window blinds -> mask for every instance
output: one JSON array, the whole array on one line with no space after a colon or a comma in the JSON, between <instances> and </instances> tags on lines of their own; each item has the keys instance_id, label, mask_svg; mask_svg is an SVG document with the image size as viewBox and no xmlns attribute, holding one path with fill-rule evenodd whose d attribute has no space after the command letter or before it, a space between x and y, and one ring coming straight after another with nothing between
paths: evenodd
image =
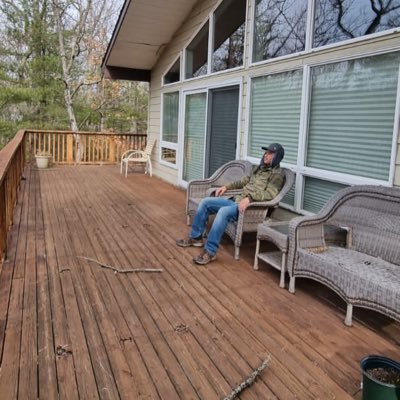
<instances>
[{"instance_id":1,"label":"window blinds","mask_svg":"<svg viewBox=\"0 0 400 400\"><path fill-rule=\"evenodd\" d=\"M163 140L169 142L173 143L177 143L178 133L178 126L179 104L179 92L170 93L164 94L163 101Z\"/></svg>"},{"instance_id":2,"label":"window blinds","mask_svg":"<svg viewBox=\"0 0 400 400\"><path fill-rule=\"evenodd\" d=\"M312 80L310 114L306 165L312 167L372 178L385 180L389 178L390 159L392 147L393 129L396 100L400 53L393 53L322 66L312 68Z\"/></svg>"},{"instance_id":3,"label":"window blinds","mask_svg":"<svg viewBox=\"0 0 400 400\"><path fill-rule=\"evenodd\" d=\"M261 156L261 152L260 147L275 142L281 143L285 149L285 162L296 164L298 148L298 143L300 116L302 84L302 70L296 70L288 72L266 76L254 78L251 83L251 103L248 154L257 158Z\"/></svg>"},{"instance_id":4,"label":"window blinds","mask_svg":"<svg viewBox=\"0 0 400 400\"><path fill-rule=\"evenodd\" d=\"M204 157L205 134L206 120L206 93L190 94L186 96L185 126L184 137L184 154L183 177L184 181L189 181L193 179L202 179L204 171L203 161Z\"/></svg>"}]
</instances>

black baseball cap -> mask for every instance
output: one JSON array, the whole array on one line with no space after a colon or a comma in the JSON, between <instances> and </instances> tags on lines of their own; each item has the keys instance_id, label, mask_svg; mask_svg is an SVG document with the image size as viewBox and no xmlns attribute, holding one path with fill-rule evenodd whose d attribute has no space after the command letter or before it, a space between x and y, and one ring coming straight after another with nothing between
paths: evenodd
<instances>
[{"instance_id":1,"label":"black baseball cap","mask_svg":"<svg viewBox=\"0 0 400 400\"><path fill-rule=\"evenodd\" d=\"M279 143L273 143L271 144L267 147L263 146L263 147L260 148L266 151L275 152L279 151L277 150L282 147Z\"/></svg>"}]
</instances>

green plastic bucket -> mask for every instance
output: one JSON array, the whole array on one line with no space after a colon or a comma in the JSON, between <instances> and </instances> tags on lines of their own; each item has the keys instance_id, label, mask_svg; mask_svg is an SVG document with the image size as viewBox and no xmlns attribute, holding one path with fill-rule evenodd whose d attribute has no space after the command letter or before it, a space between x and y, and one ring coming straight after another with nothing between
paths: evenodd
<instances>
[{"instance_id":1,"label":"green plastic bucket","mask_svg":"<svg viewBox=\"0 0 400 400\"><path fill-rule=\"evenodd\" d=\"M361 359L360 364L362 375L362 381L363 395L362 400L400 400L400 385L389 384L378 381L375 378L368 374L367 370L378 368L392 368L400 372L400 363L386 357L375 355L370 355Z\"/></svg>"}]
</instances>

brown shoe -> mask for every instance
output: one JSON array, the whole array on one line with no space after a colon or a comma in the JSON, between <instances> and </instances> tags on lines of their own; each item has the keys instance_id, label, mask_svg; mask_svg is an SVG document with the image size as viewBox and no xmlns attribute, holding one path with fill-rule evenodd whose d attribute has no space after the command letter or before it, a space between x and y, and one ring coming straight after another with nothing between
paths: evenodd
<instances>
[{"instance_id":1,"label":"brown shoe","mask_svg":"<svg viewBox=\"0 0 400 400\"><path fill-rule=\"evenodd\" d=\"M209 253L205 248L199 255L193 258L193 262L200 265L205 265L211 262L216 259L216 255L213 255Z\"/></svg>"},{"instance_id":2,"label":"brown shoe","mask_svg":"<svg viewBox=\"0 0 400 400\"><path fill-rule=\"evenodd\" d=\"M200 238L194 238L188 237L188 238L176 240L176 245L182 247L188 247L192 246L197 247L202 247L203 245L203 240L200 236Z\"/></svg>"}]
</instances>

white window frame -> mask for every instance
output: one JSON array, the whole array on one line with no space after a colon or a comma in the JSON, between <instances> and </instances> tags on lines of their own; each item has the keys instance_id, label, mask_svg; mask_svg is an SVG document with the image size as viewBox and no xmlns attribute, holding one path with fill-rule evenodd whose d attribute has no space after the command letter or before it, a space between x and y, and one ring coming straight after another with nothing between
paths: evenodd
<instances>
[{"instance_id":1,"label":"white window frame","mask_svg":"<svg viewBox=\"0 0 400 400\"><path fill-rule=\"evenodd\" d=\"M182 118L180 118L180 125L179 129L180 133L178 136L178 144L179 154L181 155L179 165L178 172L178 181L179 185L186 189L189 182L183 179L184 157L184 141L186 113L186 102L187 96L197 94L206 93L206 103L205 122L204 131L205 133L207 128L208 114L208 90L205 88L200 88L196 89L190 89L182 92ZM202 158L203 156L202 162L204 166L205 160L205 147L204 145L203 153Z\"/></svg>"},{"instance_id":2,"label":"white window frame","mask_svg":"<svg viewBox=\"0 0 400 400\"><path fill-rule=\"evenodd\" d=\"M206 113L206 120L205 133L207 133L207 126L209 114L209 93L211 90L221 88L233 86L239 86L239 96L238 113L236 151L236 159L240 158L241 128L240 130L241 123L243 88L243 77L237 77L239 78L219 82L207 85L201 85L197 84L189 86L182 90L182 97L180 97L180 111L181 115L179 127L178 142L178 150L180 157L178 180L178 185L184 188L187 188L188 182L183 179L184 144L184 134L186 114L185 112L186 108L186 96L189 95L201 93L206 93L206 102L207 106ZM203 165L205 165L206 149L206 145L203 154Z\"/></svg>"},{"instance_id":3,"label":"white window frame","mask_svg":"<svg viewBox=\"0 0 400 400\"><path fill-rule=\"evenodd\" d=\"M249 66L253 67L282 61L296 57L306 56L314 53L323 52L362 42L392 35L400 32L400 27L395 28L375 33L333 43L327 44L328 45L313 48L312 46L314 37L314 24L316 0L308 0L307 11L306 33L305 50L303 51L266 60L262 60L257 62L253 62L253 54L254 38L255 22L256 0L251 0L252 17L251 17L249 33L250 37L249 54L248 53Z\"/></svg>"},{"instance_id":4,"label":"white window frame","mask_svg":"<svg viewBox=\"0 0 400 400\"><path fill-rule=\"evenodd\" d=\"M168 67L164 73L161 77L161 86L167 88L171 87L171 86L180 84L182 81L182 76L183 58L182 51L180 51L179 54L174 60ZM174 64L175 64L178 59L180 59L180 69L179 80L175 82L169 83L164 83L164 79L166 75L170 70Z\"/></svg>"},{"instance_id":5,"label":"white window frame","mask_svg":"<svg viewBox=\"0 0 400 400\"><path fill-rule=\"evenodd\" d=\"M179 145L179 130L181 111L182 95L182 91L179 89L175 90L172 90L161 92L161 99L160 122L160 144L159 161L160 165L163 165L173 169L177 170L179 166L179 161L180 155L179 148L178 143ZM164 132L163 131L164 127L163 123L164 107L164 96L172 93L178 93L179 97L178 114L178 126L177 139L177 143L169 142L163 140L163 136ZM173 150L176 152L176 163L174 164L162 159L162 148Z\"/></svg>"},{"instance_id":6,"label":"white window frame","mask_svg":"<svg viewBox=\"0 0 400 400\"><path fill-rule=\"evenodd\" d=\"M210 76L215 76L219 74L223 74L227 72L227 71L232 72L244 69L247 58L246 46L248 33L248 29L245 29L244 39L243 60L243 64L240 66L220 71L212 72L212 62L214 30L214 15L216 10L219 6L224 0L218 1L209 14L207 18L197 31L191 36L184 46L182 51L183 53L182 57L183 65L183 69L182 66L180 71L184 73L181 75L182 81L187 82L201 79ZM186 78L186 49L208 21L209 25L208 39L207 58L207 73L203 75L196 77ZM245 21L244 21L247 27L248 15L248 11L249 7L247 2L245 17Z\"/></svg>"},{"instance_id":7,"label":"white window frame","mask_svg":"<svg viewBox=\"0 0 400 400\"><path fill-rule=\"evenodd\" d=\"M249 133L245 136L244 145L244 149L245 159L253 163L258 163L259 159L253 157L248 154L248 149L251 108L251 95L252 79L262 76L267 76L303 68L303 82L300 117L297 165L281 162L282 167L288 168L296 173L296 189L294 199L294 206L292 206L281 203L281 207L306 215L314 214L302 209L304 188L304 181L306 177L314 178L347 185L379 185L392 187L394 183L396 164L397 148L400 132L400 63L398 73L397 92L393 125L391 156L389 162L389 174L387 180L380 180L337 172L329 171L305 166L305 162L307 149L307 141L311 86L311 67L327 65L344 61L351 61L357 59L400 51L400 47L390 51L383 49L355 55L351 57L339 57L325 61L313 62L310 60L302 66L294 66L276 69L260 72L250 73L247 77L247 95L245 131Z\"/></svg>"}]
</instances>

